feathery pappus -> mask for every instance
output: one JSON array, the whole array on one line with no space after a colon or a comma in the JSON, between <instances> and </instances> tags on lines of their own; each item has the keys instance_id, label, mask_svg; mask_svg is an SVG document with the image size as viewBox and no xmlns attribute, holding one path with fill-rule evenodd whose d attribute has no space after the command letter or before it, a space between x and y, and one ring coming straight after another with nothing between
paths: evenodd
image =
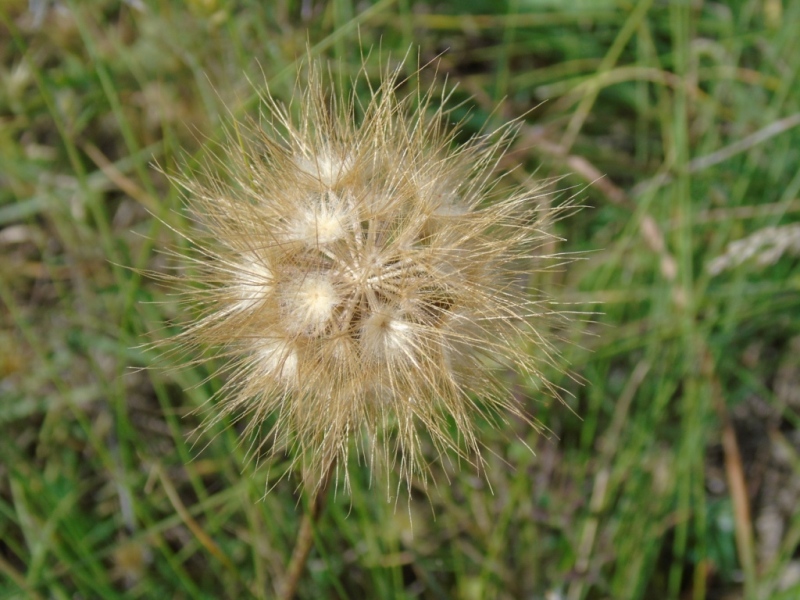
<instances>
[{"instance_id":1,"label":"feathery pappus","mask_svg":"<svg viewBox=\"0 0 800 600\"><path fill-rule=\"evenodd\" d=\"M423 90L400 77L401 67L387 70L363 103L356 93L337 97L319 65L311 61L296 112L264 95L260 122L236 123L225 147L202 174L174 178L185 191L194 226L182 233L195 247L183 298L196 312L176 340L185 347L213 348L224 361L225 384L216 397L217 418L230 414L246 420L249 431L258 433L269 419L269 432L260 438L261 449L271 453L289 451L309 487L318 487L335 464L349 486L347 468L353 451L376 471L394 470L409 487L416 478L424 487L430 478L425 447L481 464L475 420L480 414L501 421L503 414L514 414L534 425L503 382L511 369L552 389L539 371L555 354L548 333L551 305L527 287L530 272L550 266L553 258L538 255L552 236L545 231L560 209L552 207L544 186L514 187L495 171L515 132L515 123L456 145L456 128L448 126L447 95Z\"/></svg>"}]
</instances>

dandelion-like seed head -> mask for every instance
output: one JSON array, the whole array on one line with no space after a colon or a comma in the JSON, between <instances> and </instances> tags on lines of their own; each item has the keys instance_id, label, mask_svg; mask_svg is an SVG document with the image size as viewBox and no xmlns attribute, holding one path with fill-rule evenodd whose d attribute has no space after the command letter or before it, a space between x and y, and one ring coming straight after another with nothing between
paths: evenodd
<instances>
[{"instance_id":1,"label":"dandelion-like seed head","mask_svg":"<svg viewBox=\"0 0 800 600\"><path fill-rule=\"evenodd\" d=\"M539 188L510 189L493 176L514 129L512 125L454 148L453 134L444 130L446 113L432 93L414 89L404 97L398 71L388 72L365 104L329 95L319 68L311 64L298 118L269 97L264 98L266 129L239 123L221 162L226 174L180 178L199 226L185 235L195 244L203 289L192 288L189 298L201 312L180 337L186 344L217 348L227 360L225 385L218 395L220 414L235 413L255 432L274 416L264 447L273 452L288 449L315 486L333 463L346 469L353 448L376 469L398 468L401 481L428 480L423 438L436 450L481 462L474 422L477 413L525 415L501 380L511 368L524 375L541 376L531 348L546 361L551 354L545 312L525 284L547 235L543 231L554 212Z\"/></svg>"}]
</instances>

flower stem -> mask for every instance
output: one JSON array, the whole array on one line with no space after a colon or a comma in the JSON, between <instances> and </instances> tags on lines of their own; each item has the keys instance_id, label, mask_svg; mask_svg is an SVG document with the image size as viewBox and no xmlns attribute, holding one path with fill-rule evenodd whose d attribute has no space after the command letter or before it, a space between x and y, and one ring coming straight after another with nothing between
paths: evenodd
<instances>
[{"instance_id":1,"label":"flower stem","mask_svg":"<svg viewBox=\"0 0 800 600\"><path fill-rule=\"evenodd\" d=\"M299 582L303 572L314 541L313 530L322 513L325 503L328 489L335 467L336 461L332 461L327 469L322 481L311 499L308 512L304 515L296 538L294 549L283 580L278 591L278 600L292 600L295 596Z\"/></svg>"}]
</instances>

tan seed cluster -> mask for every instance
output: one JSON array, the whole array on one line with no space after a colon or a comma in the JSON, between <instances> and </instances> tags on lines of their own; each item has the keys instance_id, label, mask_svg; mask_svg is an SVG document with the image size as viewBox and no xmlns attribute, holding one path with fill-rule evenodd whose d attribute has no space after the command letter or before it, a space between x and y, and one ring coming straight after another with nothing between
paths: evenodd
<instances>
[{"instance_id":1,"label":"tan seed cluster","mask_svg":"<svg viewBox=\"0 0 800 600\"><path fill-rule=\"evenodd\" d=\"M539 366L530 355L550 356L545 312L525 284L531 270L537 268L536 252L547 237L543 229L555 212L540 205L538 193L499 186L494 171L514 128L508 127L491 136L477 137L458 148L443 127L447 118L432 93L401 96L397 72L388 73L365 105L327 95L319 69L311 65L298 118L267 96L264 100L267 130L240 124L221 162L226 174L180 179L200 226L186 235L196 246L202 291L193 286L186 297L202 312L181 337L184 343L215 347L227 360L227 384L218 397L225 413L236 413L256 431L270 418L274 423L263 443L269 451L289 449L313 486L334 462L346 471L353 448L377 470L395 469L403 482L428 481L423 439L440 452L476 459L480 454L474 423L476 413L495 415L501 410L524 415L501 380L508 370L539 378Z\"/></svg>"}]
</instances>

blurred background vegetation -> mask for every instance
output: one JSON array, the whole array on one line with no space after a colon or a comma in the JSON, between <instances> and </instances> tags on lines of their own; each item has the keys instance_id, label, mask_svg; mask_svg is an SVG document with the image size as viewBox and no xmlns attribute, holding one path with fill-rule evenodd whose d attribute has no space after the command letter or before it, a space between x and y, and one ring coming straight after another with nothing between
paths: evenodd
<instances>
[{"instance_id":1,"label":"blurred background vegetation","mask_svg":"<svg viewBox=\"0 0 800 600\"><path fill-rule=\"evenodd\" d=\"M545 177L555 176L589 208L557 224L556 252L583 252L582 258L536 282L570 310L600 312L592 319L578 319L560 344L567 367L582 383L554 371L547 375L570 392L566 408L525 381L516 382L518 399L552 432L544 437L513 421L502 432L485 425L486 473L433 464L442 486L393 504L356 468L352 496L331 498L316 532L315 548L299 591L302 598L795 599L800 597L800 59L800 0L288 0L94 1L1 0L0 5L0 598L269 598L287 563L302 512L296 480L275 481L281 467L250 460L234 426L188 437L203 418L195 412L220 385L209 365L168 372L143 344L175 333L163 324L177 315L174 296L133 269L164 269L170 261L156 251L182 242L163 222L182 224L180 195L155 166L170 172L204 158L228 118L257 114L259 89L288 101L307 46L347 82L362 66L362 49L374 48L365 70L377 78L382 62L401 58L410 46L423 64L439 56L437 85L457 83L456 115L467 118L466 133L524 114L520 133L504 166Z\"/></svg>"}]
</instances>

